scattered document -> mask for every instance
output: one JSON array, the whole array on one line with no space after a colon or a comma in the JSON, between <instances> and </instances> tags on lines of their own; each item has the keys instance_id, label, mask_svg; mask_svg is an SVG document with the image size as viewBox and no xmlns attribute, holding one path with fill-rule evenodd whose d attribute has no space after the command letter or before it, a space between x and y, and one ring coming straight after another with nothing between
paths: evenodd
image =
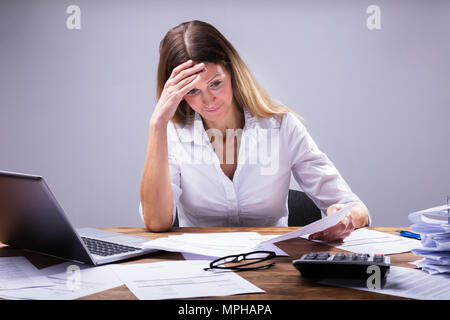
<instances>
[{"instance_id":1,"label":"scattered document","mask_svg":"<svg viewBox=\"0 0 450 320\"><path fill-rule=\"evenodd\" d=\"M441 275L430 275L419 270L408 268L394 266L390 266L390 271L387 276L386 283L381 289L369 289L366 287L352 285L353 281L341 279L324 279L317 282L321 284L344 287L390 295L415 299L432 300L450 300L450 275L443 274Z\"/></svg>"},{"instance_id":2,"label":"scattered document","mask_svg":"<svg viewBox=\"0 0 450 320\"><path fill-rule=\"evenodd\" d=\"M26 288L11 290L0 290L0 297L7 299L24 300L71 300L90 295L116 287L124 284L116 275L110 266L105 266L95 267L71 262L67 262L39 270L41 274L53 285L49 287Z\"/></svg>"},{"instance_id":3,"label":"scattered document","mask_svg":"<svg viewBox=\"0 0 450 320\"><path fill-rule=\"evenodd\" d=\"M321 219L309 224L305 226L300 229L287 233L283 235L266 240L261 244L270 243L274 243L286 240L311 234L325 230L337 224L349 214L354 205L351 205L340 210Z\"/></svg>"},{"instance_id":4,"label":"scattered document","mask_svg":"<svg viewBox=\"0 0 450 320\"><path fill-rule=\"evenodd\" d=\"M365 228L361 228L356 230L355 230L346 238L341 242L329 242L318 240L311 240L313 241L321 243L344 250L356 253L381 254L394 254L408 252L421 245L419 240L407 238L387 233ZM302 236L307 239L309 236Z\"/></svg>"},{"instance_id":5,"label":"scattered document","mask_svg":"<svg viewBox=\"0 0 450 320\"><path fill-rule=\"evenodd\" d=\"M138 299L143 300L153 300L202 297L223 296L251 293L262 293L266 292L255 286L234 272L228 271L206 271L202 269L209 266L210 261L194 260L196 261L174 261L139 264L113 265L113 269L122 280Z\"/></svg>"},{"instance_id":6,"label":"scattered document","mask_svg":"<svg viewBox=\"0 0 450 320\"><path fill-rule=\"evenodd\" d=\"M207 260L212 261L216 259L218 258L216 257L209 256L197 254L186 252L182 252L182 254L185 260Z\"/></svg>"},{"instance_id":7,"label":"scattered document","mask_svg":"<svg viewBox=\"0 0 450 320\"><path fill-rule=\"evenodd\" d=\"M53 286L53 283L48 279L40 274L39 270L24 257L20 256L14 257L0 257L0 295L6 289L15 289L36 287Z\"/></svg>"},{"instance_id":8,"label":"scattered document","mask_svg":"<svg viewBox=\"0 0 450 320\"><path fill-rule=\"evenodd\" d=\"M220 257L259 250L273 251L279 256L289 256L273 243L322 231L339 223L345 216L349 214L353 206L349 206L297 230L286 234L277 236L271 235L261 235L255 232L244 232L197 234L185 234L165 237L149 241L143 244L143 247L175 252L189 253L186 257L195 259L203 257L207 258L216 257Z\"/></svg>"},{"instance_id":9,"label":"scattered document","mask_svg":"<svg viewBox=\"0 0 450 320\"><path fill-rule=\"evenodd\" d=\"M74 270L78 268L81 270L93 268L94 266L86 264L68 261L67 262L56 264L39 270L42 275L47 276L51 276L58 275L66 273L72 273L71 270Z\"/></svg>"},{"instance_id":10,"label":"scattered document","mask_svg":"<svg viewBox=\"0 0 450 320\"><path fill-rule=\"evenodd\" d=\"M286 253L271 243L258 247L261 243L269 239L276 237L276 235L261 235L256 232L226 232L224 233L187 233L180 235L170 236L149 241L142 245L146 248L153 248L167 251L189 253L186 257L195 259L199 255L209 260L224 256L255 251L257 247L260 250L274 251L278 256L288 256Z\"/></svg>"},{"instance_id":11,"label":"scattered document","mask_svg":"<svg viewBox=\"0 0 450 320\"><path fill-rule=\"evenodd\" d=\"M422 268L422 270L430 274L450 274L450 209L448 205L444 205L412 213L408 216L409 220L413 223L410 227L412 231L420 234L421 238L420 246L412 250L414 254L423 258L417 262L417 266Z\"/></svg>"}]
</instances>

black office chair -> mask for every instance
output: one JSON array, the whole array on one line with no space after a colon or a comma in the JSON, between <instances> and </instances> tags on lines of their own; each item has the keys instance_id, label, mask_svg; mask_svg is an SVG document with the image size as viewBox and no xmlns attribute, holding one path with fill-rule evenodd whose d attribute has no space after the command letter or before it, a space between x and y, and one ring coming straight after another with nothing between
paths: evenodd
<instances>
[{"instance_id":1,"label":"black office chair","mask_svg":"<svg viewBox=\"0 0 450 320\"><path fill-rule=\"evenodd\" d=\"M289 212L288 221L288 226L304 226L317 220L321 219L322 215L320 210L310 198L303 192L296 190L289 189L288 198L288 208Z\"/></svg>"},{"instance_id":2,"label":"black office chair","mask_svg":"<svg viewBox=\"0 0 450 320\"><path fill-rule=\"evenodd\" d=\"M296 190L289 189L288 196L288 207L289 213L288 222L288 226L304 226L308 224L317 220L321 219L321 211L307 195L303 192ZM178 215L177 215L174 223L174 227L178 227L179 225L178 219Z\"/></svg>"}]
</instances>

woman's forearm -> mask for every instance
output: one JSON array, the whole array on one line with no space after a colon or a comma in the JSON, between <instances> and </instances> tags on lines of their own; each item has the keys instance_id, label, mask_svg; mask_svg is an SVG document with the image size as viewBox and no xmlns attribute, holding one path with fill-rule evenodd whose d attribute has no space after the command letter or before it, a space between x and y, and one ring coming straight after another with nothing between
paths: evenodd
<instances>
[{"instance_id":1,"label":"woman's forearm","mask_svg":"<svg viewBox=\"0 0 450 320\"><path fill-rule=\"evenodd\" d=\"M169 230L171 228L172 220L173 202L168 160L167 131L167 123L153 118L150 121L148 142L146 156L142 178L140 192L144 221L147 228L153 232L160 232Z\"/></svg>"}]
</instances>

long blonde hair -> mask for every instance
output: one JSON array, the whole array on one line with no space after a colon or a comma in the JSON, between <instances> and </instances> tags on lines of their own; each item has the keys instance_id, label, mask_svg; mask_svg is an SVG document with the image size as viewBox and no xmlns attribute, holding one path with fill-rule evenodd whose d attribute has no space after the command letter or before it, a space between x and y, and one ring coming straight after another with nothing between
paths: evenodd
<instances>
[{"instance_id":1,"label":"long blonde hair","mask_svg":"<svg viewBox=\"0 0 450 320\"><path fill-rule=\"evenodd\" d=\"M160 97L166 82L176 66L190 59L194 61L215 63L223 65L231 75L234 102L240 110L245 106L253 116L264 117L270 117L276 115L280 115L291 112L301 119L299 115L281 103L271 99L269 95L258 83L231 43L213 26L205 22L196 20L182 23L168 31L160 44L160 58L158 66L157 83L157 97ZM182 99L172 119L173 122L187 123L195 111Z\"/></svg>"}]
</instances>

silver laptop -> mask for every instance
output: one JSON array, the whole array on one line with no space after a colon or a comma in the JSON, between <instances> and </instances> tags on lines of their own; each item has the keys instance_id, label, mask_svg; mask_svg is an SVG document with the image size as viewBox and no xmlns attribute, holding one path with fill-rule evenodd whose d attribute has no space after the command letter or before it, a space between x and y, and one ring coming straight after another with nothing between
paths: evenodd
<instances>
[{"instance_id":1,"label":"silver laptop","mask_svg":"<svg viewBox=\"0 0 450 320\"><path fill-rule=\"evenodd\" d=\"M43 178L39 176L17 173L0 171L0 242L14 247L38 252L66 259L95 265L99 265L134 257L157 251L156 249L145 249L141 245L150 239L91 228L74 229L63 210L57 201Z\"/></svg>"}]
</instances>

